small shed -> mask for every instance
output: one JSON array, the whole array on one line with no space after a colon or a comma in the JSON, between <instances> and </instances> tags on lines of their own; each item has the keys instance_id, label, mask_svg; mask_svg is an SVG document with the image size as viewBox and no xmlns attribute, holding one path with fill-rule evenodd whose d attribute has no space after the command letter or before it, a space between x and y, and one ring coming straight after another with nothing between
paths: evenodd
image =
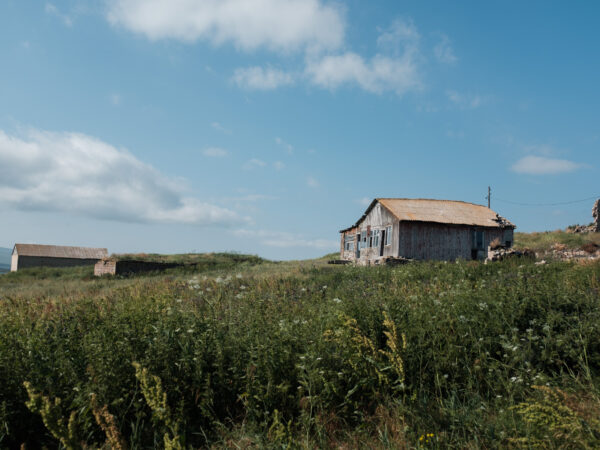
<instances>
[{"instance_id":1,"label":"small shed","mask_svg":"<svg viewBox=\"0 0 600 450\"><path fill-rule=\"evenodd\" d=\"M504 247L511 247L513 242L513 232L515 225L485 206L459 201L427 199L375 198L360 219L353 225L341 231L341 259L363 264L378 263L383 260L397 258L445 260L468 259L480 260L485 258L489 246L494 240Z\"/></svg>"},{"instance_id":2,"label":"small shed","mask_svg":"<svg viewBox=\"0 0 600 450\"><path fill-rule=\"evenodd\" d=\"M102 259L108 257L108 252L106 248L93 248L64 246L29 244L22 244L17 243L13 248L11 266L11 271L16 271L24 268L48 266L49 267L64 267L88 265L93 265Z\"/></svg>"}]
</instances>

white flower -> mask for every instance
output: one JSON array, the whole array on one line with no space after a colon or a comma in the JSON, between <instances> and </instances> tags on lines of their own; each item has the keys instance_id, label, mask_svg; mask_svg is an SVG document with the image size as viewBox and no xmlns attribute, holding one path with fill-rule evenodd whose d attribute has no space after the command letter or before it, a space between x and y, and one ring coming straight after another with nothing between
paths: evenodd
<instances>
[{"instance_id":1,"label":"white flower","mask_svg":"<svg viewBox=\"0 0 600 450\"><path fill-rule=\"evenodd\" d=\"M333 301L333 302L337 303L341 303L342 301L342 300L338 298L334 298Z\"/></svg>"}]
</instances>

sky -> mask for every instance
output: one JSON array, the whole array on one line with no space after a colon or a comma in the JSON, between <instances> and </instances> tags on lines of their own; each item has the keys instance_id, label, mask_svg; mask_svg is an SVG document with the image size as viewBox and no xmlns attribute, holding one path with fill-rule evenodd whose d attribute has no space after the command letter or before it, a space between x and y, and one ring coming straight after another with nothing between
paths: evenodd
<instances>
[{"instance_id":1,"label":"sky","mask_svg":"<svg viewBox=\"0 0 600 450\"><path fill-rule=\"evenodd\" d=\"M528 233L590 223L594 199L600 196L600 88L600 2L517 1L493 2L468 1L188 0L92 0L37 1L3 0L0 4L0 247L11 247L15 242L106 247L112 252L156 252L163 253L233 251L277 259L300 259L320 256L339 249L339 230L354 224L374 197L449 199L486 205L487 187L491 185L491 208Z\"/></svg>"}]
</instances>

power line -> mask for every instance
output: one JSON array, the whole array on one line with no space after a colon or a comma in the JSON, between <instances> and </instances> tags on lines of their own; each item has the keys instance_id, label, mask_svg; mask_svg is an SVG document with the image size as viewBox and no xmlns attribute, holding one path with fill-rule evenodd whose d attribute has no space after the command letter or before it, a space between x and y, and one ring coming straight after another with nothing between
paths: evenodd
<instances>
[{"instance_id":1,"label":"power line","mask_svg":"<svg viewBox=\"0 0 600 450\"><path fill-rule=\"evenodd\" d=\"M560 202L550 203L527 203L515 202L507 200L497 198L494 200L510 204L522 206L556 206L563 205L580 203L600 198L600 195L595 195L597 196L589 197L584 199L571 201Z\"/></svg>"}]
</instances>

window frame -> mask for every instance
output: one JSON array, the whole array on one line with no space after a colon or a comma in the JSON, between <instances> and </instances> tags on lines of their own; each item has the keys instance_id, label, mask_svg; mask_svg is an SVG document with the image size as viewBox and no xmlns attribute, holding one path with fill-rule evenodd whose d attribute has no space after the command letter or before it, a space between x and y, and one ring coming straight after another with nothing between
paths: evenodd
<instances>
[{"instance_id":1,"label":"window frame","mask_svg":"<svg viewBox=\"0 0 600 450\"><path fill-rule=\"evenodd\" d=\"M385 237L385 246L389 246L392 245L392 234L393 226L391 225L389 225L385 227L385 232L386 236Z\"/></svg>"}]
</instances>

